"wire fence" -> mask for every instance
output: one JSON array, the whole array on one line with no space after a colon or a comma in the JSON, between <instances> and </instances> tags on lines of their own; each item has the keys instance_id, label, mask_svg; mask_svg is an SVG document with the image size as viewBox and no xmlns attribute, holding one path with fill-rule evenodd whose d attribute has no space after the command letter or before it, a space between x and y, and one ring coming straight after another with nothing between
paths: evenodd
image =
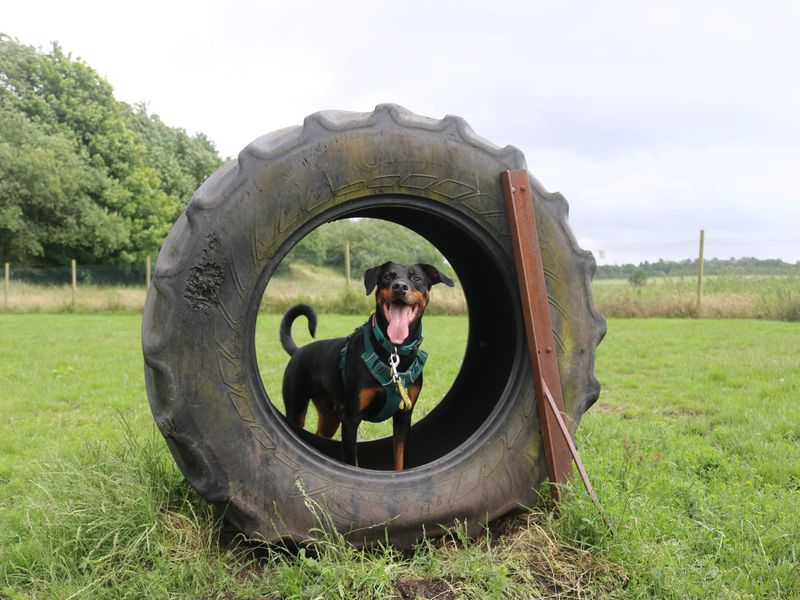
<instances>
[{"instance_id":1,"label":"wire fence","mask_svg":"<svg viewBox=\"0 0 800 600\"><path fill-rule=\"evenodd\" d=\"M599 310L608 316L724 316L800 320L800 240L750 240L721 238L705 235L702 262L699 235L697 239L583 244L593 252L598 264L594 279L594 297ZM6 312L63 311L95 312L113 310L142 311L150 279L151 267L149 258L139 263L115 265L85 265L74 262L64 266L33 267L4 264L1 306ZM324 285L316 284L307 271L291 268L282 268L270 283L260 309L278 313L297 301L311 302L332 312L341 312L353 299L343 291L346 286L343 267L341 273L342 288L336 285L338 275L321 268L316 277L324 277ZM463 294L452 302L448 314L461 314L467 312Z\"/></svg>"},{"instance_id":2,"label":"wire fence","mask_svg":"<svg viewBox=\"0 0 800 600\"><path fill-rule=\"evenodd\" d=\"M77 285L118 286L129 287L148 286L147 265L142 264L106 265L86 265L76 264L75 275ZM11 283L21 283L44 286L72 285L72 270L71 265L50 267L10 267L9 279Z\"/></svg>"},{"instance_id":3,"label":"wire fence","mask_svg":"<svg viewBox=\"0 0 800 600\"><path fill-rule=\"evenodd\" d=\"M89 311L116 310L141 310L150 281L151 262L149 257L141 263L110 265L82 265L73 260L69 265L40 267L16 266L7 263L3 264L3 307L6 311L15 310L72 310L81 309Z\"/></svg>"}]
</instances>

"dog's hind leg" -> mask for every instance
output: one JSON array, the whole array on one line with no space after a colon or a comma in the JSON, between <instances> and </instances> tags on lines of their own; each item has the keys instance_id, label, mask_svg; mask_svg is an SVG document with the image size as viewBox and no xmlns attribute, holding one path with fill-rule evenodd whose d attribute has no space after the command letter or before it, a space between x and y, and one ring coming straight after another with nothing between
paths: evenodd
<instances>
[{"instance_id":1,"label":"dog's hind leg","mask_svg":"<svg viewBox=\"0 0 800 600\"><path fill-rule=\"evenodd\" d=\"M316 435L328 438L332 438L340 426L341 420L341 415L333 403L328 398L320 397L316 397L312 399L318 414L318 421Z\"/></svg>"},{"instance_id":2,"label":"dog's hind leg","mask_svg":"<svg viewBox=\"0 0 800 600\"><path fill-rule=\"evenodd\" d=\"M305 427L305 422L310 396L305 378L296 376L292 372L293 361L291 360L284 373L283 386L282 391L286 417L289 422L301 428Z\"/></svg>"}]
</instances>

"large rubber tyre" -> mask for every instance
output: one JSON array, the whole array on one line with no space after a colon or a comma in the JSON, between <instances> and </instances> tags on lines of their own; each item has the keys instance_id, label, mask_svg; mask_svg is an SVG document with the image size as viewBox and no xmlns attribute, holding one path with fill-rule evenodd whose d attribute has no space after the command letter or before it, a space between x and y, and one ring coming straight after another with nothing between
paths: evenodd
<instances>
[{"instance_id":1,"label":"large rubber tyre","mask_svg":"<svg viewBox=\"0 0 800 600\"><path fill-rule=\"evenodd\" d=\"M145 307L142 332L147 392L154 417L180 469L199 494L222 509L227 520L247 535L273 540L288 538L301 542L317 524L305 504L305 495L325 506L337 528L358 545L388 540L400 547L408 547L424 533L435 536L456 519L465 520L471 533L490 520L536 502L536 489L546 474L500 177L504 170L525 168L524 156L514 147L499 148L476 136L462 118L449 116L440 121L421 117L394 105L380 105L371 113L322 112L309 116L301 127L287 128L257 139L203 183L167 238L159 255ZM470 329L463 365L451 389L437 408L413 427L406 472L391 472L390 439L358 443L361 469L341 464L339 443L294 430L271 403L260 379L254 348L255 320L265 285L283 257L303 236L324 222L354 216L388 219L412 228L440 247L459 277L468 303ZM590 254L579 249L568 227L566 201L531 179L566 405L572 431L600 391L593 374L595 349L606 329L592 305L590 282L596 264Z\"/></svg>"}]
</instances>

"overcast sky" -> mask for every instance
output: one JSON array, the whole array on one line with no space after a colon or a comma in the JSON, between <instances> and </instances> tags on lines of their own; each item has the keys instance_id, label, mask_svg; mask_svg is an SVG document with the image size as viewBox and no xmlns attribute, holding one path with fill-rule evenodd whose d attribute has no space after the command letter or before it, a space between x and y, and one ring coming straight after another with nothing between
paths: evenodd
<instances>
[{"instance_id":1,"label":"overcast sky","mask_svg":"<svg viewBox=\"0 0 800 600\"><path fill-rule=\"evenodd\" d=\"M481 135L500 146L510 144L523 150L530 170L549 190L564 192L570 204L570 223L579 241L605 264L696 256L699 230L706 229L706 256L752 256L800 261L800 2L686 2L428 1L228 2L196 0L189 2L139 0L131 3L29 0L3 3L0 30L25 43L46 48L55 40L110 81L119 100L145 103L169 125L208 134L224 156L234 156L251 140L273 130L302 123L304 116L322 109L369 111L378 103L393 102L426 116L460 115Z\"/></svg>"}]
</instances>

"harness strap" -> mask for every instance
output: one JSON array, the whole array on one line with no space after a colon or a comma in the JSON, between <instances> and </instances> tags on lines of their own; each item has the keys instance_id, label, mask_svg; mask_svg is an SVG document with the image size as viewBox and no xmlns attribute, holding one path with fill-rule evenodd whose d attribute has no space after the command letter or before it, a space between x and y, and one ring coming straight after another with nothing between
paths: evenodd
<instances>
[{"instance_id":1,"label":"harness strap","mask_svg":"<svg viewBox=\"0 0 800 600\"><path fill-rule=\"evenodd\" d=\"M381 422L396 414L402 400L396 384L392 379L392 375L389 366L382 362L375 350L369 335L370 324L368 320L361 328L364 337L365 351L361 354L361 358L367 368L372 375L384 389L386 399L383 409L376 415L368 416L363 419L373 422ZM407 388L419 379L428 356L425 351L419 350L414 360L407 371L398 374L403 385ZM346 340L339 352L339 367L343 381L345 372L347 351L352 334ZM422 340L421 338L404 346L418 348ZM391 346L389 351L394 353L394 346ZM373 331L377 331L378 327L373 327ZM400 347L397 352L400 354Z\"/></svg>"}]
</instances>

